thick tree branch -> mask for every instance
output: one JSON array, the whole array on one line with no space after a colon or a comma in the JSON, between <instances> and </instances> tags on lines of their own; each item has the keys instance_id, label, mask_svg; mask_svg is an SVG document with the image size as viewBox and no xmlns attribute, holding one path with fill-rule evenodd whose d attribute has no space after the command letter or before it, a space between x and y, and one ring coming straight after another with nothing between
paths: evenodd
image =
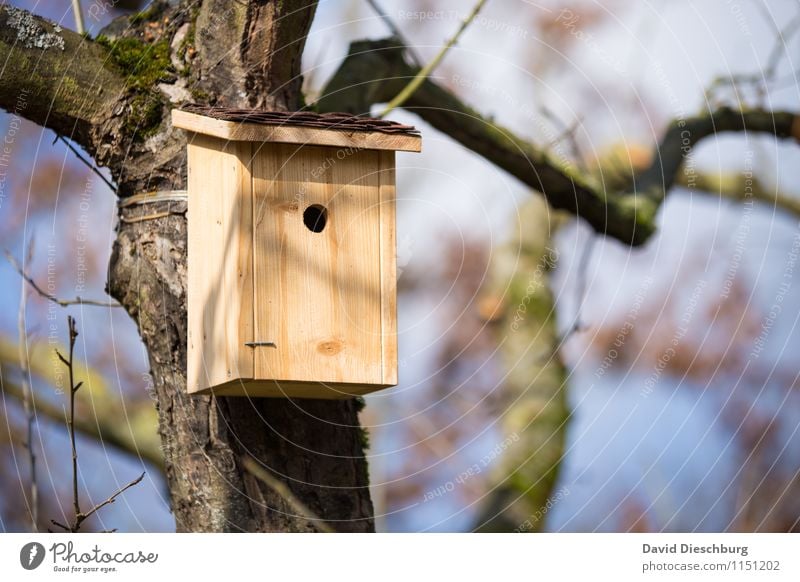
<instances>
[{"instance_id":1,"label":"thick tree branch","mask_svg":"<svg viewBox=\"0 0 800 582\"><path fill-rule=\"evenodd\" d=\"M301 94L302 78L300 74L300 63L308 32L316 10L317 0L293 0L282 7L273 1L260 0L249 2L246 25L241 46L241 54L246 73L245 84L251 107L267 109L298 109L298 98Z\"/></svg>"},{"instance_id":2,"label":"thick tree branch","mask_svg":"<svg viewBox=\"0 0 800 582\"><path fill-rule=\"evenodd\" d=\"M111 308L122 307L119 303L113 302L108 302L84 299L78 296L74 299L61 299L47 292L39 286L33 278L23 270L22 266L13 257L8 250L4 250L6 258L20 276L24 283L28 284L39 296L62 307L66 307L72 305L81 305L107 307Z\"/></svg>"},{"instance_id":3,"label":"thick tree branch","mask_svg":"<svg viewBox=\"0 0 800 582\"><path fill-rule=\"evenodd\" d=\"M800 218L800 198L785 193L776 188L771 188L766 185L756 176L751 176L740 173L731 175L698 173L688 176L683 171L678 171L673 186L680 187L718 196L728 200L747 202L751 199L767 206L771 206Z\"/></svg>"},{"instance_id":4,"label":"thick tree branch","mask_svg":"<svg viewBox=\"0 0 800 582\"><path fill-rule=\"evenodd\" d=\"M584 219L598 232L632 245L643 244L655 230L655 216L666 192L673 185L684 158L700 140L724 131L742 131L768 133L780 138L800 136L800 125L795 114L762 111L740 112L724 109L710 114L677 122L667 133L658 150L654 163L637 178L631 192L607 192L602 185L581 173L573 166L555 159L547 152L481 115L439 84L429 79L411 97L404 106L438 129L542 193L553 207L566 210ZM340 110L360 114L368 113L372 104L388 102L418 71L418 67L411 66L403 58L404 49L396 39L354 42L347 57L326 87L317 105L321 111Z\"/></svg>"},{"instance_id":5,"label":"thick tree branch","mask_svg":"<svg viewBox=\"0 0 800 582\"><path fill-rule=\"evenodd\" d=\"M601 188L574 168L555 159L544 150L517 136L514 132L487 119L437 83L428 78L403 105L438 129L545 195L552 207L567 210L589 222L597 231L634 245L644 243L655 229L654 219L657 208L650 200L632 196L606 198ZM360 41L352 44L348 55L325 89L317 105L321 111L345 111L358 114L368 113L372 104L388 102L418 73L418 68L407 64L403 57L404 48L394 38L375 41Z\"/></svg>"},{"instance_id":6,"label":"thick tree branch","mask_svg":"<svg viewBox=\"0 0 800 582\"><path fill-rule=\"evenodd\" d=\"M227 0L206 0L202 5L197 20L196 44L201 63L207 63L204 69L193 73L205 77L214 85L225 89L211 96L216 103L232 106L278 110L293 110L299 107L298 98L302 81L300 62L307 34L314 16L317 2L313 0L293 0L281 3L264 0L252 0L248 2L231 2Z\"/></svg>"},{"instance_id":7,"label":"thick tree branch","mask_svg":"<svg viewBox=\"0 0 800 582\"><path fill-rule=\"evenodd\" d=\"M4 5L0 9L0 107L68 137L90 150L90 134L92 127L111 114L126 81L108 67L106 50L77 33L64 29L20 9Z\"/></svg>"},{"instance_id":8,"label":"thick tree branch","mask_svg":"<svg viewBox=\"0 0 800 582\"><path fill-rule=\"evenodd\" d=\"M762 110L738 111L727 108L722 108L709 114L675 121L670 126L658 146L651 165L637 176L635 182L635 190L661 202L675 183L682 165L694 146L704 139L725 132L763 133L773 135L778 138L794 138L800 141L800 118L794 113Z\"/></svg>"}]
</instances>

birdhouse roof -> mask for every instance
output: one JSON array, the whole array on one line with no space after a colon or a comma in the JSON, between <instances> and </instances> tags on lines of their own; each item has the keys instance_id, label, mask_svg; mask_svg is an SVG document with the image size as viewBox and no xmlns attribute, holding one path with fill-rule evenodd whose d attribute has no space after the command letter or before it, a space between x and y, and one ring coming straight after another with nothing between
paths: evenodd
<instances>
[{"instance_id":1,"label":"birdhouse roof","mask_svg":"<svg viewBox=\"0 0 800 582\"><path fill-rule=\"evenodd\" d=\"M174 127L233 141L273 142L369 149L410 151L421 152L421 139L419 131L412 126L375 118L355 116L345 113L284 112L187 105L172 111L172 122Z\"/></svg>"}]
</instances>

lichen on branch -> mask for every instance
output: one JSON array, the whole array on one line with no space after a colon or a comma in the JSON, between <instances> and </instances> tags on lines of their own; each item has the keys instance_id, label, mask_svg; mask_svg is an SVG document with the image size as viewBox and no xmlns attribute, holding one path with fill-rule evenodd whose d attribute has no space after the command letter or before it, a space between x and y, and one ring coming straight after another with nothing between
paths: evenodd
<instances>
[{"instance_id":1,"label":"lichen on branch","mask_svg":"<svg viewBox=\"0 0 800 582\"><path fill-rule=\"evenodd\" d=\"M36 48L44 50L55 47L64 52L65 42L61 35L62 29L59 25L52 25L53 32L48 32L45 23L37 19L30 13L22 9L11 6L5 4L4 9L8 16L6 23L8 27L16 31L16 40L26 48Z\"/></svg>"}]
</instances>

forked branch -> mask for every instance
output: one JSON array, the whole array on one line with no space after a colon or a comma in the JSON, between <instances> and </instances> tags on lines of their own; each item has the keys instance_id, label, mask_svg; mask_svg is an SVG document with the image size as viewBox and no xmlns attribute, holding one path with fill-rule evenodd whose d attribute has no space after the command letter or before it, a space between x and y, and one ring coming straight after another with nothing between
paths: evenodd
<instances>
[{"instance_id":1,"label":"forked branch","mask_svg":"<svg viewBox=\"0 0 800 582\"><path fill-rule=\"evenodd\" d=\"M68 428L72 458L72 485L74 518L67 526L51 519L52 524L71 533L75 533L79 531L83 523L100 509L114 502L116 498L128 489L142 481L145 474L144 472L138 477L119 489L108 498L85 512L81 510L78 486L78 457L76 443L75 418L75 397L83 382L75 383L74 368L74 348L78 334L74 318L68 315L69 343L69 358L63 356L60 352L56 351L58 358L67 367L69 382L69 399Z\"/></svg>"},{"instance_id":2,"label":"forked branch","mask_svg":"<svg viewBox=\"0 0 800 582\"><path fill-rule=\"evenodd\" d=\"M40 296L62 307L66 307L72 305L80 305L118 308L122 306L116 302L107 302L94 300L84 299L79 296L74 299L61 299L43 290L38 284L22 267L8 250L4 250L7 259L25 282Z\"/></svg>"}]
</instances>

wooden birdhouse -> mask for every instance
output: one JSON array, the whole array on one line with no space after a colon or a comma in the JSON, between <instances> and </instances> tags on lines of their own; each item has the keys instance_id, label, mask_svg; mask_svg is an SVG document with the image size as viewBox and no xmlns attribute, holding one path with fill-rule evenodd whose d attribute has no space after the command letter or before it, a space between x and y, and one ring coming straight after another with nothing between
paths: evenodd
<instances>
[{"instance_id":1,"label":"wooden birdhouse","mask_svg":"<svg viewBox=\"0 0 800 582\"><path fill-rule=\"evenodd\" d=\"M339 114L285 113L189 106L172 112L173 126L188 131L188 337L187 380L189 392L234 396L338 398L370 392L397 384L396 289L395 151L421 151L421 138L415 128L386 121Z\"/></svg>"}]
</instances>

